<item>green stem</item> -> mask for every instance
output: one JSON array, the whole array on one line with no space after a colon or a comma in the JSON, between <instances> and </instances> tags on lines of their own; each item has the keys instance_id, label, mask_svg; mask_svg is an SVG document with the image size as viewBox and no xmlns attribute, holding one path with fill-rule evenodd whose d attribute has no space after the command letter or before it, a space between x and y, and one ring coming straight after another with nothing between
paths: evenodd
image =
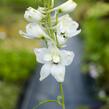
<instances>
[{"instance_id":1,"label":"green stem","mask_svg":"<svg viewBox=\"0 0 109 109\"><path fill-rule=\"evenodd\" d=\"M54 41L55 39L55 37L54 32L52 27L51 18L51 13L48 13L48 24L50 33L50 37L51 36ZM49 8L50 10L50 7Z\"/></svg>"},{"instance_id":2,"label":"green stem","mask_svg":"<svg viewBox=\"0 0 109 109\"><path fill-rule=\"evenodd\" d=\"M41 102L32 109L37 109L38 108L42 105L46 104L47 103L53 102L57 103L57 100L45 100Z\"/></svg>"},{"instance_id":3,"label":"green stem","mask_svg":"<svg viewBox=\"0 0 109 109\"><path fill-rule=\"evenodd\" d=\"M59 82L60 94L62 98L62 109L65 109L65 105L64 96L63 86L61 82L60 84Z\"/></svg>"}]
</instances>

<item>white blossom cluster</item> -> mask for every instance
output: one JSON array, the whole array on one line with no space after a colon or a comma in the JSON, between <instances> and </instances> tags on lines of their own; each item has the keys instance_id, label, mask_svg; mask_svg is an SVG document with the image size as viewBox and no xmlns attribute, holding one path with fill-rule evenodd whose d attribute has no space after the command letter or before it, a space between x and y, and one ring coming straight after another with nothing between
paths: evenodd
<instances>
[{"instance_id":1,"label":"white blossom cluster","mask_svg":"<svg viewBox=\"0 0 109 109\"><path fill-rule=\"evenodd\" d=\"M66 43L68 40L69 39L76 35L80 33L81 30L79 28L78 30L79 24L70 17L69 14L71 12L76 8L77 4L72 0L68 0L68 1L56 7L49 10L47 8L43 7L38 7L38 9L37 10L30 7L25 11L24 18L29 22L26 27L26 32L20 31L20 34L27 38L32 39L36 38L41 39L42 39L47 43L47 47L41 48L35 48L34 51L36 55L37 59L38 62L44 64L41 69L40 74L40 81L44 80L47 77L51 74L56 80L58 82L62 82L64 81L65 73L65 66L67 66L71 64L74 58L74 53L71 51L63 50L63 49L66 45ZM50 17L47 16L51 15L50 16ZM49 19L50 18L52 19Z\"/></svg>"}]
</instances>

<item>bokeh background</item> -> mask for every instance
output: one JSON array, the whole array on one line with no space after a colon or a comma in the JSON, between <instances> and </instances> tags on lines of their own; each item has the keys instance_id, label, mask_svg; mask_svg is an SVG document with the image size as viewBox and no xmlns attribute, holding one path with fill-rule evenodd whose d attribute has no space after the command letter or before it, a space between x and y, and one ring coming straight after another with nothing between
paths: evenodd
<instances>
[{"instance_id":1,"label":"bokeh background","mask_svg":"<svg viewBox=\"0 0 109 109\"><path fill-rule=\"evenodd\" d=\"M0 109L17 109L19 104L19 101L23 92L25 86L31 76L34 72L36 68L37 65L34 53L33 52L33 48L35 47L39 47L41 43L37 40L29 40L21 37L18 32L21 29L25 29L26 22L23 17L24 12L27 7L31 6L37 9L38 3L41 5L41 0L0 0ZM94 73L94 75L90 74L96 83L96 90L98 91L99 99L103 101L105 105L100 109L109 109L109 55L109 0L75 0L78 4L78 5L77 9L73 12L72 11L71 15L74 19L80 23L80 27L82 28L82 31L80 35L81 40L84 42L84 52L83 60L84 62L81 69L84 73L82 73L87 75L87 71L88 72ZM56 0L56 4L59 4L60 1L62 2L62 0Z\"/></svg>"}]
</instances>

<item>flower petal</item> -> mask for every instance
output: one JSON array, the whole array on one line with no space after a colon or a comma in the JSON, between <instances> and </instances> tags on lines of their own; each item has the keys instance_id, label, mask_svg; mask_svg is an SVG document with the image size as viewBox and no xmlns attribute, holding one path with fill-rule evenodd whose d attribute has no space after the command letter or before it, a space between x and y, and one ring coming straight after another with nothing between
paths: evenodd
<instances>
[{"instance_id":1,"label":"flower petal","mask_svg":"<svg viewBox=\"0 0 109 109\"><path fill-rule=\"evenodd\" d=\"M48 53L48 49L46 48L38 48L40 49L36 48L35 47L34 51L36 55L37 59L38 62L41 63L46 63L46 61L44 59L45 55Z\"/></svg>"},{"instance_id":2,"label":"flower petal","mask_svg":"<svg viewBox=\"0 0 109 109\"><path fill-rule=\"evenodd\" d=\"M66 65L70 65L72 62L74 58L74 53L72 51L62 50L60 51L61 63L61 64Z\"/></svg>"},{"instance_id":3,"label":"flower petal","mask_svg":"<svg viewBox=\"0 0 109 109\"><path fill-rule=\"evenodd\" d=\"M71 12L76 8L77 4L72 0L68 0L68 1L53 9L53 11L56 11L57 10L64 13L70 13Z\"/></svg>"},{"instance_id":4,"label":"flower petal","mask_svg":"<svg viewBox=\"0 0 109 109\"><path fill-rule=\"evenodd\" d=\"M39 80L41 81L48 77L50 73L51 65L50 64L46 64L42 66L40 74L40 79Z\"/></svg>"},{"instance_id":5,"label":"flower petal","mask_svg":"<svg viewBox=\"0 0 109 109\"><path fill-rule=\"evenodd\" d=\"M57 82L64 82L65 72L65 66L59 64L57 65L52 65L51 72L52 76L56 79Z\"/></svg>"}]
</instances>

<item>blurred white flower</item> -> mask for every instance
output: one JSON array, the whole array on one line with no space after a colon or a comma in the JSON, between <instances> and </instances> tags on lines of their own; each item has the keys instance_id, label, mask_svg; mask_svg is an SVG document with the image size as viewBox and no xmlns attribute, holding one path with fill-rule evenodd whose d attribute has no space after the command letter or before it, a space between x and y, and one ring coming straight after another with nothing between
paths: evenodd
<instances>
[{"instance_id":1,"label":"blurred white flower","mask_svg":"<svg viewBox=\"0 0 109 109\"><path fill-rule=\"evenodd\" d=\"M41 7L39 7L36 11L34 8L30 7L26 9L28 10L25 11L24 17L27 21L32 22L36 22L36 23L40 21L44 18L45 14L44 16L45 10L44 12L45 9Z\"/></svg>"},{"instance_id":2,"label":"blurred white flower","mask_svg":"<svg viewBox=\"0 0 109 109\"><path fill-rule=\"evenodd\" d=\"M38 24L34 23L29 23L26 27L26 32L24 32L20 30L19 32L22 36L23 34L23 37L31 39L38 38L43 38L44 37L49 38L49 37L45 32L42 26Z\"/></svg>"},{"instance_id":3,"label":"blurred white flower","mask_svg":"<svg viewBox=\"0 0 109 109\"><path fill-rule=\"evenodd\" d=\"M81 32L80 28L78 31L79 24L71 19L71 17L67 14L59 18L59 21L56 27L57 36L59 44L61 44L61 45L66 43L67 40L72 37L75 36Z\"/></svg>"},{"instance_id":4,"label":"blurred white flower","mask_svg":"<svg viewBox=\"0 0 109 109\"><path fill-rule=\"evenodd\" d=\"M57 81L58 82L62 82L64 81L65 71L65 66L70 65L73 60L74 56L74 53L70 51L62 50L60 51L58 48L52 47L48 48L41 48L39 49L35 48L34 51L36 55L37 59L37 61L43 64L44 64L41 69L40 76L40 81L42 81L43 80L51 74Z\"/></svg>"},{"instance_id":5,"label":"blurred white flower","mask_svg":"<svg viewBox=\"0 0 109 109\"><path fill-rule=\"evenodd\" d=\"M77 4L72 0L68 0L68 1L53 9L53 11L58 11L64 13L70 13L71 12L76 8Z\"/></svg>"},{"instance_id":6,"label":"blurred white flower","mask_svg":"<svg viewBox=\"0 0 109 109\"><path fill-rule=\"evenodd\" d=\"M102 91L99 91L98 96L101 98L105 98L106 96L106 94L104 90L100 90Z\"/></svg>"},{"instance_id":7,"label":"blurred white flower","mask_svg":"<svg viewBox=\"0 0 109 109\"><path fill-rule=\"evenodd\" d=\"M90 76L95 79L100 76L99 75L99 74L97 70L96 65L92 64L90 64L89 69Z\"/></svg>"}]
</instances>

